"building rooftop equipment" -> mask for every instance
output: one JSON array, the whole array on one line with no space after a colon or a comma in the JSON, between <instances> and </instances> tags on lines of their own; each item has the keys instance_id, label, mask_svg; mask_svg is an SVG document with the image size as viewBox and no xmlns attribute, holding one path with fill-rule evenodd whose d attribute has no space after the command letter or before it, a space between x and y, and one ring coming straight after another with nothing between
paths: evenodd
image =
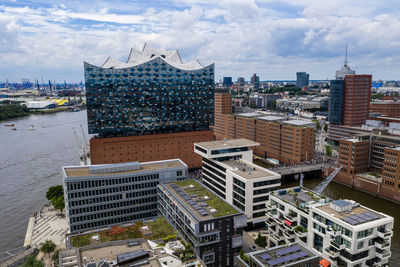
<instances>
[{"instance_id":1,"label":"building rooftop equipment","mask_svg":"<svg viewBox=\"0 0 400 267\"><path fill-rule=\"evenodd\" d=\"M246 179L253 179L272 176L276 176L276 173L260 167L254 164L240 160L228 160L226 161L221 161L221 163L230 167L230 171Z\"/></svg>"}]
</instances>

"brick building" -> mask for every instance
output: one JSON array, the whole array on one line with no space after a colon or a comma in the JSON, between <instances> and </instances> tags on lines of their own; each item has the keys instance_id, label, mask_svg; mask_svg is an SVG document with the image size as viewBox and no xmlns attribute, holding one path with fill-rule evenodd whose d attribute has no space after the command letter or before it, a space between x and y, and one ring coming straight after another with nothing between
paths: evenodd
<instances>
[{"instance_id":1,"label":"brick building","mask_svg":"<svg viewBox=\"0 0 400 267\"><path fill-rule=\"evenodd\" d=\"M395 118L400 118L400 102L371 102L370 105L370 112L375 113L379 113L388 117Z\"/></svg>"},{"instance_id":2,"label":"brick building","mask_svg":"<svg viewBox=\"0 0 400 267\"><path fill-rule=\"evenodd\" d=\"M400 146L396 147L384 148L384 166L382 174L382 183L381 194L386 197L391 199L395 199L400 202Z\"/></svg>"},{"instance_id":3,"label":"brick building","mask_svg":"<svg viewBox=\"0 0 400 267\"><path fill-rule=\"evenodd\" d=\"M261 144L253 150L256 155L267 158L273 158L288 164L304 162L312 159L314 155L314 136L315 124L314 122L295 120L288 120L284 117L274 116L265 116L265 114L253 112L249 113L234 114L230 113L222 113L222 111L228 112L228 108L219 107L219 105L226 105L231 102L231 94L222 92L215 92L215 109L216 113L215 118L215 138L218 140L244 138Z\"/></svg>"}]
</instances>

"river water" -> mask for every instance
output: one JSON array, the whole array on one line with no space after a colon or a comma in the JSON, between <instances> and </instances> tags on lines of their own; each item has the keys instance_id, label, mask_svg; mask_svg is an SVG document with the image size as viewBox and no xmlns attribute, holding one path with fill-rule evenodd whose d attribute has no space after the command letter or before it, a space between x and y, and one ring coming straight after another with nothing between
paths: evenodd
<instances>
[{"instance_id":1,"label":"river water","mask_svg":"<svg viewBox=\"0 0 400 267\"><path fill-rule=\"evenodd\" d=\"M72 127L74 127L80 141L83 144L82 132L79 125L83 126L87 140L87 128L86 111L79 112L65 112L43 115L34 115L0 123L0 252L22 246L25 235L29 217L39 210L42 205L46 203L45 193L50 186L62 183L61 167L68 165L79 165L79 149L78 141L74 135ZM400 266L400 238L400 205L333 182L325 189L324 194L333 199L345 198L354 200L366 206L394 217L395 219L394 234L392 240L392 255L389 266ZM312 189L320 183L322 179L305 179L304 186ZM2 125L12 123L16 125L17 130L13 131L9 128ZM285 183L282 187L289 187L298 185L298 183ZM27 130L32 124L36 130Z\"/></svg>"},{"instance_id":2,"label":"river water","mask_svg":"<svg viewBox=\"0 0 400 267\"><path fill-rule=\"evenodd\" d=\"M72 127L74 127L81 142L83 142L82 131L79 126L82 125L87 135L87 126L86 111L79 112L64 112L42 115L33 115L0 123L0 252L23 245L29 217L39 210L46 202L45 194L48 188L53 185L62 184L61 167L67 165L79 165L79 147L78 142L74 135ZM4 124L11 124L15 124L16 131L11 130L12 127L5 127ZM36 130L27 130L32 124Z\"/></svg>"}]
</instances>

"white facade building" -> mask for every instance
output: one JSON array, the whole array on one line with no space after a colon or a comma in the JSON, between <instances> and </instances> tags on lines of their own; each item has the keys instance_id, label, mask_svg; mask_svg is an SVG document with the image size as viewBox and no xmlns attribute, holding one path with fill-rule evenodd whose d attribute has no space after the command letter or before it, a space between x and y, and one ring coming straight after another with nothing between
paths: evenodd
<instances>
[{"instance_id":1,"label":"white facade building","mask_svg":"<svg viewBox=\"0 0 400 267\"><path fill-rule=\"evenodd\" d=\"M247 222L252 224L264 222L266 218L266 208L265 204L268 199L269 192L279 189L281 184L280 175L267 169L261 167L253 163L253 151L248 148L259 145L258 143L245 139L232 139L234 140L213 141L209 142L195 143L194 148L195 152L203 157L202 167L203 169L203 184L228 202L242 211L247 215Z\"/></svg>"},{"instance_id":2,"label":"white facade building","mask_svg":"<svg viewBox=\"0 0 400 267\"><path fill-rule=\"evenodd\" d=\"M331 266L346 266L350 267L373 266L385 266L391 255L390 248L394 218L363 206L351 200L338 200L334 201L326 197L317 195L303 188L297 187L271 192L268 204L268 209L266 222L270 232L268 243L270 247L287 243L298 242L306 246L331 263Z\"/></svg>"}]
</instances>

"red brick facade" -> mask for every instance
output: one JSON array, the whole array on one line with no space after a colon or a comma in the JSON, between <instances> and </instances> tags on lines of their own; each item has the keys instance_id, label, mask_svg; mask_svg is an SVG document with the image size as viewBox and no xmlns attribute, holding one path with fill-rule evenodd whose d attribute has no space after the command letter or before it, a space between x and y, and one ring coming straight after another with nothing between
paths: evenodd
<instances>
[{"instance_id":1,"label":"red brick facade","mask_svg":"<svg viewBox=\"0 0 400 267\"><path fill-rule=\"evenodd\" d=\"M102 138L92 138L90 141L90 151L92 164L104 164L128 162L135 161L144 162L179 158L187 164L189 168L200 168L202 165L202 158L198 154L194 153L194 143L210 141L214 140L214 132L211 130L207 131L183 132L178 133L160 134L122 137Z\"/></svg>"}]
</instances>

